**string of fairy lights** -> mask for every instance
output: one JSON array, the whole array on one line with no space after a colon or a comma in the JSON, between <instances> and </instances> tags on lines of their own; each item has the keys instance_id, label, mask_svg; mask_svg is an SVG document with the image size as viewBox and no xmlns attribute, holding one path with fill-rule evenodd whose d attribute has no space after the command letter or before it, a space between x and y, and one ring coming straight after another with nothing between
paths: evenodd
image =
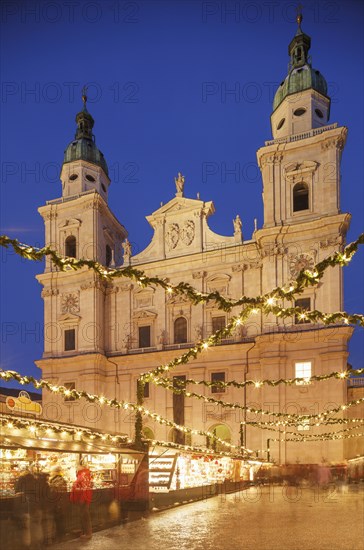
<instances>
[{"instance_id":1,"label":"string of fairy lights","mask_svg":"<svg viewBox=\"0 0 364 550\"><path fill-rule=\"evenodd\" d=\"M197 435L201 435L212 440L225 447L236 450L241 454L245 454L249 455L257 452L242 446L234 445L220 438L212 432L205 430L199 430L185 426L180 425L164 417L157 413L150 411L141 405L136 403L121 401L89 393L83 390L70 389L61 385L57 385L45 380L38 380L31 376L24 376L17 371L0 371L0 378L7 383L11 380L15 380L22 385L32 384L36 389L44 388L53 393L60 394L67 398L78 399L84 398L89 402L116 408L117 409L131 410L142 415L146 416L159 423L166 425L186 434Z\"/></svg>"},{"instance_id":2,"label":"string of fairy lights","mask_svg":"<svg viewBox=\"0 0 364 550\"><path fill-rule=\"evenodd\" d=\"M97 440L101 442L111 442L114 444L127 444L132 442L126 435L119 435L102 432L99 431L78 426L74 426L57 424L43 420L19 418L8 414L0 413L0 425L4 426L11 430L22 429L28 430L31 434L36 435L41 431L45 432L46 435L50 436L56 434L64 436L69 435L75 437L77 441L83 438L87 438L91 440Z\"/></svg>"},{"instance_id":3,"label":"string of fairy lights","mask_svg":"<svg viewBox=\"0 0 364 550\"><path fill-rule=\"evenodd\" d=\"M45 388L54 393L62 394L66 397L71 397L74 399L79 399L84 398L90 402L117 408L130 409L148 417L160 423L172 427L177 430L186 433L197 435L202 435L229 449L237 451L240 455L249 456L263 452L263 450L252 450L242 446L234 445L218 437L212 432L204 430L198 430L184 426L178 424L165 418L158 414L150 411L141 405L134 403L122 401L88 393L83 390L69 389L63 386L59 386L45 380L38 380L31 376L24 376L14 371L0 371L0 378L5 381L15 380L22 385L31 384L36 388ZM330 414L341 411L360 403L364 402L364 397L332 409L324 411L316 415L303 415L265 411L259 409L247 408L248 412L278 416L282 416L302 422L311 419L322 419Z\"/></svg>"},{"instance_id":4,"label":"string of fairy lights","mask_svg":"<svg viewBox=\"0 0 364 550\"><path fill-rule=\"evenodd\" d=\"M67 258L63 257L50 247L36 248L19 242L6 236L0 236L0 245L7 248L11 246L15 253L26 259L40 261L47 256L59 270L71 269L78 270L86 267L93 270L100 278L110 282L117 277L127 277L135 281L142 287L154 285L159 286L165 290L167 294L185 295L194 305L213 302L216 307L227 312L239 306L244 306L239 314L232 317L225 327L206 338L198 341L184 354L163 365L142 374L139 380L141 389L145 383L150 381L166 389L228 408L244 410L249 413L272 416L280 419L274 423L254 423L258 427L269 430L268 425L274 427L285 418L287 423L311 420L318 421L315 425L325 423L329 415L339 413L363 402L364 398L360 398L318 414L302 415L268 411L221 400L195 393L175 384L168 378L161 378L162 374L187 363L209 348L219 343L221 339L229 335L251 315L260 311L265 315L272 314L282 319L295 316L300 320L327 325L338 323L364 326L364 316L345 312L324 313L317 310L309 311L299 307L284 307L277 302L285 300L291 301L307 287L317 285L328 267L348 265L360 245L364 243L364 232L356 240L345 247L343 251L337 252L318 263L311 269L302 270L294 281L285 286L275 288L270 292L255 298L244 296L235 300L223 297L219 292L203 293L196 291L190 284L181 282L174 286L166 279L148 276L143 272L130 266L114 269L106 268L94 260ZM185 433L202 435L232 449L245 453L261 452L233 445L217 437L215 433L179 425L145 408L142 404L143 399L140 392L136 403L121 401L70 389L28 376L22 376L14 371L1 371L0 376L4 381L15 379L21 384L32 384L37 388L44 388L74 399L84 398L91 402L118 408L130 409L136 412L136 427L135 440L142 440L142 415ZM267 385L274 387L280 384L289 385L322 381L332 378L344 380L354 373L359 375L364 369L357 371L350 368L342 372L337 371L327 375L313 376L308 379L297 378L259 381L247 380L243 382L211 382L188 379L184 384L202 384L208 387L219 386L219 388L252 386L258 388ZM328 434L309 434L316 438L329 437L335 438L353 437L357 434L335 436L338 432ZM344 420L338 418L326 423L340 423ZM299 436L298 441L306 440Z\"/></svg>"},{"instance_id":5,"label":"string of fairy lights","mask_svg":"<svg viewBox=\"0 0 364 550\"><path fill-rule=\"evenodd\" d=\"M159 377L151 377L150 380L157 385L165 386L177 392L179 389L183 389L185 385L193 384L194 385L202 385L209 388L214 388L226 389L230 387L241 388L249 386L258 389L265 385L273 387L283 384L290 386L303 383L306 384L328 380L333 378L338 379L349 379L351 375L359 375L364 373L364 368L360 369L354 369L349 367L344 371L336 371L323 375L313 375L306 378L298 377L286 379L282 378L274 380L269 379L257 380L247 380L240 382L234 380L226 382L218 381L211 381L190 379L182 380ZM168 387L172 384L171 388Z\"/></svg>"}]
</instances>

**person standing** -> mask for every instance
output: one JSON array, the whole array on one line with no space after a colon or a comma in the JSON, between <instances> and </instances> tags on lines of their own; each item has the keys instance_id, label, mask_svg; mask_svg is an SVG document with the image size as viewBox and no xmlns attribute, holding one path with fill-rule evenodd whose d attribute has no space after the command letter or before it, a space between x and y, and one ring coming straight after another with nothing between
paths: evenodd
<instances>
[{"instance_id":1,"label":"person standing","mask_svg":"<svg viewBox=\"0 0 364 550\"><path fill-rule=\"evenodd\" d=\"M67 504L67 483L63 476L62 468L59 464L52 467L49 483L51 494L51 499L53 507L53 514L56 530L56 536L59 541L65 536L65 520Z\"/></svg>"},{"instance_id":2,"label":"person standing","mask_svg":"<svg viewBox=\"0 0 364 550\"><path fill-rule=\"evenodd\" d=\"M90 470L87 465L82 465L80 464L77 470L77 476L75 481L73 484L70 496L71 501L79 506L82 531L81 538L88 539L92 538L92 529L90 513L90 506L92 499L92 478Z\"/></svg>"},{"instance_id":3,"label":"person standing","mask_svg":"<svg viewBox=\"0 0 364 550\"><path fill-rule=\"evenodd\" d=\"M21 522L21 537L22 543L25 548L31 548L29 547L39 548L43 542L42 517L41 496L40 483L35 474L36 470L36 465L30 465L17 480L14 488L16 494L21 496L20 508Z\"/></svg>"}]
</instances>

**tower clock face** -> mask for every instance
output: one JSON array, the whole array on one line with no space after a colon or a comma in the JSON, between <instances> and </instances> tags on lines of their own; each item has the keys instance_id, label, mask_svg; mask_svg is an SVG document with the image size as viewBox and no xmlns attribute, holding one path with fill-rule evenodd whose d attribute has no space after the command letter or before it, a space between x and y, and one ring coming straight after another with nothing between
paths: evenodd
<instances>
[{"instance_id":1,"label":"tower clock face","mask_svg":"<svg viewBox=\"0 0 364 550\"><path fill-rule=\"evenodd\" d=\"M296 278L300 272L301 270L312 269L314 265L314 259L309 255L305 254L301 254L296 257L292 258L290 262L290 273L292 277Z\"/></svg>"}]
</instances>

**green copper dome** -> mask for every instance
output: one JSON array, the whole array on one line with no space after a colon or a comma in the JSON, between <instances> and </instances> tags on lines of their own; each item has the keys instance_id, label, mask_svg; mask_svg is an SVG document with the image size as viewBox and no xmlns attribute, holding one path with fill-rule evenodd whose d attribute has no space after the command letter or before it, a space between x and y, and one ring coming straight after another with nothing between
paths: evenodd
<instances>
[{"instance_id":1,"label":"green copper dome","mask_svg":"<svg viewBox=\"0 0 364 550\"><path fill-rule=\"evenodd\" d=\"M92 130L94 124L94 120L86 108L85 99L83 110L76 115L77 128L74 140L67 147L64 154L64 163L72 162L78 160L84 160L99 166L103 169L106 175L108 175L108 169L107 164L102 152L97 148Z\"/></svg>"},{"instance_id":2,"label":"green copper dome","mask_svg":"<svg viewBox=\"0 0 364 550\"><path fill-rule=\"evenodd\" d=\"M288 48L288 52L290 56L289 72L286 78L280 85L275 95L273 103L273 111L277 108L287 96L309 89L313 89L327 97L327 84L325 79L321 73L317 70L312 68L310 56L308 54L311 44L311 40L309 36L304 33L301 28L302 14L297 15L298 28L296 34L290 43Z\"/></svg>"},{"instance_id":3,"label":"green copper dome","mask_svg":"<svg viewBox=\"0 0 364 550\"><path fill-rule=\"evenodd\" d=\"M292 69L284 80L280 85L275 95L273 105L273 111L277 108L287 96L311 88L326 96L327 94L327 84L325 79L319 71L312 68L310 64L306 64L301 67Z\"/></svg>"}]
</instances>

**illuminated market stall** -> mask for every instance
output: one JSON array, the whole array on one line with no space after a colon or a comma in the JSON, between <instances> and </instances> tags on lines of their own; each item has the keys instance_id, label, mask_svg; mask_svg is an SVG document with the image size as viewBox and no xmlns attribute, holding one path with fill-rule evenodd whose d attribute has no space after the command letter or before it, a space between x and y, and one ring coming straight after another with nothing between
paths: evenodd
<instances>
[{"instance_id":1,"label":"illuminated market stall","mask_svg":"<svg viewBox=\"0 0 364 550\"><path fill-rule=\"evenodd\" d=\"M117 523L131 510L147 510L148 504L147 456L133 449L126 437L103 433L82 427L27 418L14 415L0 414L0 462L1 466L0 487L0 529L3 542L7 542L9 548L17 547L21 517L26 512L24 496L16 492L17 481L30 470L38 475L49 477L56 466L61 471L67 487L67 502L65 518L65 534L76 536L80 530L80 521L77 508L70 501L69 497L79 464L87 464L92 476L92 499L90 510L93 529L99 529ZM36 499L42 501L47 513L52 511L52 495L48 493L35 495ZM49 539L53 538L54 525L50 525Z\"/></svg>"},{"instance_id":2,"label":"illuminated market stall","mask_svg":"<svg viewBox=\"0 0 364 550\"><path fill-rule=\"evenodd\" d=\"M205 498L223 492L238 491L250 485L261 465L259 461L246 460L207 451L197 453L193 451L188 451L156 445L149 448L149 477L150 505L152 509L170 506L177 502L182 503Z\"/></svg>"}]
</instances>

